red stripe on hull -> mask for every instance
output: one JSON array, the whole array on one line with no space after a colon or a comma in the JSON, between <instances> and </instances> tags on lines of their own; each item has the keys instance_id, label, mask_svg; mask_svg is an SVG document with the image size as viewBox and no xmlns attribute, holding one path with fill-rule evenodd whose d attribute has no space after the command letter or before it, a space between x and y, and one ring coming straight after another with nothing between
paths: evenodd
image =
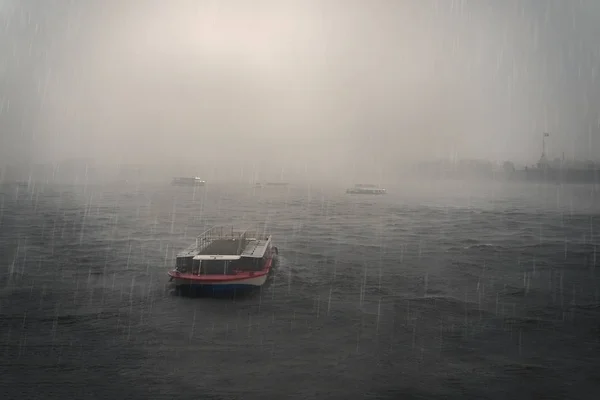
<instances>
[{"instance_id":1,"label":"red stripe on hull","mask_svg":"<svg viewBox=\"0 0 600 400\"><path fill-rule=\"evenodd\" d=\"M247 271L239 272L233 275L197 275L185 273L180 273L175 270L168 271L168 275L173 278L192 281L209 283L214 282L234 282L263 276L269 273L272 263L272 258L265 261L265 266L262 270L256 271Z\"/></svg>"}]
</instances>

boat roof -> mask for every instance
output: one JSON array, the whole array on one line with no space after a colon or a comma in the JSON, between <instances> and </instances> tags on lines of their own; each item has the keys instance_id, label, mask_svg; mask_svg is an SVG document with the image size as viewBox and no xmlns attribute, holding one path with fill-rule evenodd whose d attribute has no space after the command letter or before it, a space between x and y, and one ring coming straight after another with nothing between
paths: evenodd
<instances>
[{"instance_id":1,"label":"boat roof","mask_svg":"<svg viewBox=\"0 0 600 400\"><path fill-rule=\"evenodd\" d=\"M257 258L262 258L271 240L271 238L269 235L268 239L256 239L249 241L241 255L242 257Z\"/></svg>"},{"instance_id":2,"label":"boat roof","mask_svg":"<svg viewBox=\"0 0 600 400\"><path fill-rule=\"evenodd\" d=\"M259 233L257 229L246 228L242 229L237 229L227 226L214 226L196 237L196 242L187 249L177 254L177 257L192 257L196 260L236 260L242 258L262 258L271 242L271 236L264 233Z\"/></svg>"},{"instance_id":3,"label":"boat roof","mask_svg":"<svg viewBox=\"0 0 600 400\"><path fill-rule=\"evenodd\" d=\"M241 258L241 256L233 255L197 255L192 258L195 260L237 260Z\"/></svg>"}]
</instances>

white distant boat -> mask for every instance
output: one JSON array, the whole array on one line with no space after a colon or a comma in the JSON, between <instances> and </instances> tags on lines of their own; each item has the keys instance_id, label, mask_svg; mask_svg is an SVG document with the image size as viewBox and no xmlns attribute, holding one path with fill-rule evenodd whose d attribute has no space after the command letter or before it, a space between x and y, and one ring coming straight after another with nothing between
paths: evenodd
<instances>
[{"instance_id":1,"label":"white distant boat","mask_svg":"<svg viewBox=\"0 0 600 400\"><path fill-rule=\"evenodd\" d=\"M204 186L207 182L198 177L176 177L172 179L171 185L182 186Z\"/></svg>"},{"instance_id":2,"label":"white distant boat","mask_svg":"<svg viewBox=\"0 0 600 400\"><path fill-rule=\"evenodd\" d=\"M378 187L377 185L369 184L357 184L352 188L346 190L346 194L362 194L381 195L387 193L386 189Z\"/></svg>"}]
</instances>

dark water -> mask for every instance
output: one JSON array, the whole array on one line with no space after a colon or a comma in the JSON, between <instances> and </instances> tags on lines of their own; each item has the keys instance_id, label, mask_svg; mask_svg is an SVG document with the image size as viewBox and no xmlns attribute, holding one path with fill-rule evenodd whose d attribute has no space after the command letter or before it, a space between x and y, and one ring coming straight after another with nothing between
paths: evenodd
<instances>
[{"instance_id":1,"label":"dark water","mask_svg":"<svg viewBox=\"0 0 600 400\"><path fill-rule=\"evenodd\" d=\"M391 188L388 196L365 197L344 195L342 190L301 187L262 189L208 186L202 189L163 187L132 188L43 186L29 189L3 186L0 197L0 399L281 399L520 398L596 399L600 386L600 287L599 272L600 194L593 186L526 186L492 184L476 187L460 183L437 183ZM212 223L251 222L268 222L280 250L281 260L274 283L257 296L233 299L177 297L166 285L166 270L173 263L174 252L189 245L193 236Z\"/></svg>"}]
</instances>

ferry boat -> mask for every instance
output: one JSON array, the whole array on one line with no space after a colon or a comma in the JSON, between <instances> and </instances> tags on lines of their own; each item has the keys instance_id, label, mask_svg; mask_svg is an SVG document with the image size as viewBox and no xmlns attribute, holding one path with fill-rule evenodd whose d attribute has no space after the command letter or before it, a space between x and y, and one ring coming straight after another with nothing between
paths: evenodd
<instances>
[{"instance_id":1,"label":"ferry boat","mask_svg":"<svg viewBox=\"0 0 600 400\"><path fill-rule=\"evenodd\" d=\"M175 269L169 271L170 281L174 281L176 286L190 286L208 289L224 290L247 289L260 288L271 275L273 264L278 254L278 249L272 245L272 239L271 235L259 233L255 230L248 229L236 230L232 227L216 226L200 234L189 248L177 254Z\"/></svg>"},{"instance_id":2,"label":"ferry boat","mask_svg":"<svg viewBox=\"0 0 600 400\"><path fill-rule=\"evenodd\" d=\"M181 186L204 186L206 182L200 178L198 177L174 177L171 183L172 185Z\"/></svg>"},{"instance_id":3,"label":"ferry boat","mask_svg":"<svg viewBox=\"0 0 600 400\"><path fill-rule=\"evenodd\" d=\"M376 185L368 184L357 184L352 188L346 189L346 193L351 194L366 194L379 195L387 193L386 189L380 188Z\"/></svg>"}]
</instances>

